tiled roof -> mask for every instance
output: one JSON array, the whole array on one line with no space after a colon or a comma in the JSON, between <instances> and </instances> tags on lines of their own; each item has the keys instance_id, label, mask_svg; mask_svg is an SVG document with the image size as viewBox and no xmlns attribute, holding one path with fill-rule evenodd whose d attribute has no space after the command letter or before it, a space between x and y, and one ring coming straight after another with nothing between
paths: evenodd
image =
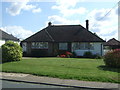
<instances>
[{"instance_id":1,"label":"tiled roof","mask_svg":"<svg viewBox=\"0 0 120 90\"><path fill-rule=\"evenodd\" d=\"M0 39L4 40L8 40L19 41L19 39L18 39L12 35L9 34L0 29L0 37L1 35Z\"/></svg>"},{"instance_id":2,"label":"tiled roof","mask_svg":"<svg viewBox=\"0 0 120 90\"><path fill-rule=\"evenodd\" d=\"M24 40L22 41L25 42L41 42L39 41L44 42L104 42L104 40L99 37L91 32L87 30L87 29L80 25L53 25L49 26L40 31Z\"/></svg>"},{"instance_id":3,"label":"tiled roof","mask_svg":"<svg viewBox=\"0 0 120 90\"><path fill-rule=\"evenodd\" d=\"M109 40L105 43L104 44L105 46L109 46L120 45L120 41L119 41L114 38L113 38Z\"/></svg>"}]
</instances>

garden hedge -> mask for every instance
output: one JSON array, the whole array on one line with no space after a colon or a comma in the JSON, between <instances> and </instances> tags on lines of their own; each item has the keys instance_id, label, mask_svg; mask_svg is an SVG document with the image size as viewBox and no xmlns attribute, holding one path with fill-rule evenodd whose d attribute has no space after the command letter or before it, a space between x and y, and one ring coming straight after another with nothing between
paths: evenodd
<instances>
[{"instance_id":1,"label":"garden hedge","mask_svg":"<svg viewBox=\"0 0 120 90\"><path fill-rule=\"evenodd\" d=\"M17 45L19 44L12 42L14 41L8 41L3 45L1 46L2 50L2 60L3 64L5 62L18 61L20 61L22 58L22 47L21 49L20 45Z\"/></svg>"}]
</instances>

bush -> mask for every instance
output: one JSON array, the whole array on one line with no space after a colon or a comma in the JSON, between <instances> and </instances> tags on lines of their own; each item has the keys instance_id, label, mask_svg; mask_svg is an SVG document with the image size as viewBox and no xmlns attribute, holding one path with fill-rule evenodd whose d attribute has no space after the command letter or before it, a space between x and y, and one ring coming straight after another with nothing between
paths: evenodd
<instances>
[{"instance_id":1,"label":"bush","mask_svg":"<svg viewBox=\"0 0 120 90\"><path fill-rule=\"evenodd\" d=\"M22 58L22 49L18 44L13 42L14 41L8 41L3 45L2 46L2 62L7 62L16 61L20 61Z\"/></svg>"},{"instance_id":2,"label":"bush","mask_svg":"<svg viewBox=\"0 0 120 90\"><path fill-rule=\"evenodd\" d=\"M106 66L113 67L118 67L116 68L120 67L120 49L114 49L116 50L112 50L108 52L104 55L104 61Z\"/></svg>"},{"instance_id":3,"label":"bush","mask_svg":"<svg viewBox=\"0 0 120 90\"><path fill-rule=\"evenodd\" d=\"M65 52L58 55L60 57L70 58L74 56L73 55L71 52L65 51Z\"/></svg>"},{"instance_id":4,"label":"bush","mask_svg":"<svg viewBox=\"0 0 120 90\"><path fill-rule=\"evenodd\" d=\"M78 55L74 52L71 54L73 54L73 58L76 58L77 56Z\"/></svg>"},{"instance_id":5,"label":"bush","mask_svg":"<svg viewBox=\"0 0 120 90\"><path fill-rule=\"evenodd\" d=\"M85 52L83 56L86 58L92 58L93 56L92 52L88 51L86 52Z\"/></svg>"},{"instance_id":6,"label":"bush","mask_svg":"<svg viewBox=\"0 0 120 90\"><path fill-rule=\"evenodd\" d=\"M92 57L92 58L97 59L103 59L101 58L103 57L98 54L94 54Z\"/></svg>"},{"instance_id":7,"label":"bush","mask_svg":"<svg viewBox=\"0 0 120 90\"><path fill-rule=\"evenodd\" d=\"M66 53L65 53L68 58L72 57L74 55L70 52L66 51Z\"/></svg>"}]
</instances>

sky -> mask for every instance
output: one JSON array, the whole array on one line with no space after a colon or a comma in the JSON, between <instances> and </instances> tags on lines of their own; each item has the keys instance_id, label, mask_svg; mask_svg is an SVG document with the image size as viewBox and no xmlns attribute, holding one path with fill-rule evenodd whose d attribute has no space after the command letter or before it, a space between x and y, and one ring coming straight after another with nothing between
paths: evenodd
<instances>
[{"instance_id":1,"label":"sky","mask_svg":"<svg viewBox=\"0 0 120 90\"><path fill-rule=\"evenodd\" d=\"M25 39L37 32L48 26L48 22L52 22L52 25L81 25L85 27L85 20L89 19L89 30L94 33L95 33L104 40L108 40L112 38L116 38L118 41L118 2L119 0L76 0L1 0L0 3L0 29L1 29L8 33L13 35L21 40Z\"/></svg>"}]
</instances>

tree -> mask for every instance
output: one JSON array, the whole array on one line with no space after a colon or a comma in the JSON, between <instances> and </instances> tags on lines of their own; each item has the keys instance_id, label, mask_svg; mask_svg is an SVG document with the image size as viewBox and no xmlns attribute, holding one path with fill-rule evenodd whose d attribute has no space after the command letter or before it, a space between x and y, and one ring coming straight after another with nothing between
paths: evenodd
<instances>
[{"instance_id":1,"label":"tree","mask_svg":"<svg viewBox=\"0 0 120 90\"><path fill-rule=\"evenodd\" d=\"M22 58L22 49L18 44L13 42L14 41L8 41L3 45L2 45L1 49L2 47L2 60L3 64L5 62L17 61L20 61Z\"/></svg>"}]
</instances>

